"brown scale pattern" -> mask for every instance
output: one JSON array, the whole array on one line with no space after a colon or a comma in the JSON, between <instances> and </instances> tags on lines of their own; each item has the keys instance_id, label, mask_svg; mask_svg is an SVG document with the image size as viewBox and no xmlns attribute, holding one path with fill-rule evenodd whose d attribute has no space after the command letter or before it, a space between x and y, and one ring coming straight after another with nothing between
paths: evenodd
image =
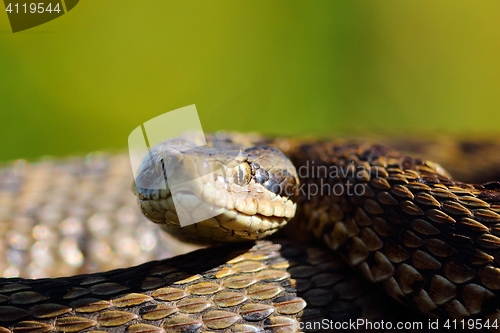
<instances>
[{"instance_id":1,"label":"brown scale pattern","mask_svg":"<svg viewBox=\"0 0 500 333\"><path fill-rule=\"evenodd\" d=\"M348 172L338 177L306 177L300 180L307 185L322 181L330 186L341 185L344 193L358 185L363 187L362 195L346 195L309 198L299 198L299 207L303 209L294 225L320 237L369 280L382 285L388 294L405 304L433 317L461 319L471 317L500 321L500 240L498 228L500 224L500 183L493 182L482 185L472 185L452 180L433 163L407 157L378 145L357 144L334 146L329 143L314 144L298 147L291 155L297 168L313 160L319 165L344 170L364 170L364 172ZM300 223L305 218L309 223Z\"/></svg>"},{"instance_id":2,"label":"brown scale pattern","mask_svg":"<svg viewBox=\"0 0 500 333\"><path fill-rule=\"evenodd\" d=\"M369 320L425 320L402 312L395 303L361 280L339 259L324 249L293 243L289 241L261 241L253 246L228 246L198 251L171 259L151 262L135 267L102 273L65 278L30 280L16 278L0 280L0 332L152 332L296 332L308 322L317 322L325 319L340 322L362 318ZM319 329L303 330L313 332Z\"/></svg>"}]
</instances>

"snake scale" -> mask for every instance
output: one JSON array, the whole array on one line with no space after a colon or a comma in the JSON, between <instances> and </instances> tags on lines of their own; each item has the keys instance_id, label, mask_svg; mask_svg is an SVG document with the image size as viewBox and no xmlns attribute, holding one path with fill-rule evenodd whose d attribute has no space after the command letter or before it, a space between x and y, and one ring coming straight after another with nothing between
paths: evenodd
<instances>
[{"instance_id":1,"label":"snake scale","mask_svg":"<svg viewBox=\"0 0 500 333\"><path fill-rule=\"evenodd\" d=\"M45 160L30 164L20 161L6 165L0 171L0 230L6 237L0 248L4 259L0 266L5 276L28 276L38 279L6 278L0 279L0 332L278 332L352 330L361 331L426 331L435 318L475 319L495 321L500 319L500 259L500 183L487 179L499 179L499 144L460 143L449 160L438 153L444 149L422 149L472 183L456 182L437 164L418 158L412 158L381 145L363 142L292 140L218 134L214 137L221 143L256 144L276 147L289 157L299 172L300 184L310 191L312 185L327 184L339 193L313 194L298 191L279 200L297 203L297 213L285 229L269 239L247 243L222 245L163 260L152 260L174 254L180 245L168 236L156 235L153 224L145 221L129 193L131 176L128 157L124 155L91 154L85 157L62 160ZM234 168L235 181L261 184L273 191L267 179L272 178L276 160L264 162L253 149L253 157L243 157ZM399 140L395 148L411 148L418 155L422 146L434 144ZM253 159L260 166L248 168L250 179L240 169ZM142 207L155 194L139 195ZM473 169L482 163L490 167L481 172ZM248 232L229 233L252 238ZM323 172L332 168L339 172L333 175ZM290 184L288 173L280 182ZM72 276L57 278L38 278L42 276ZM164 226L171 223L152 218ZM351 323L361 321L361 326L355 327ZM257 214L259 219L266 219L265 214ZM276 215L286 215L286 208ZM137 266L114 269L145 262ZM445 151L452 150L447 142Z\"/></svg>"}]
</instances>

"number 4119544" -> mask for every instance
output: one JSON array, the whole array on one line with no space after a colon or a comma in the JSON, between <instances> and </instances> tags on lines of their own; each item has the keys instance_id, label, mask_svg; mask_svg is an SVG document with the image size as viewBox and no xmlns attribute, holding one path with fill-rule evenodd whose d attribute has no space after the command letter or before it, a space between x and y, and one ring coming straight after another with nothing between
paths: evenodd
<instances>
[{"instance_id":1,"label":"number 4119544","mask_svg":"<svg viewBox=\"0 0 500 333\"><path fill-rule=\"evenodd\" d=\"M9 3L7 7L6 6L6 11L9 13L42 13L46 12L50 13L55 12L59 13L61 10L58 2L53 8L51 3L37 3L31 2L33 3L22 3L24 4L14 3L16 4Z\"/></svg>"},{"instance_id":2,"label":"number 4119544","mask_svg":"<svg viewBox=\"0 0 500 333\"><path fill-rule=\"evenodd\" d=\"M499 326L496 318L490 322L490 318L485 321L482 319L465 319L459 320L455 319L451 320L449 319L445 321L443 326L447 329L471 329L475 330L488 329L497 330Z\"/></svg>"}]
</instances>

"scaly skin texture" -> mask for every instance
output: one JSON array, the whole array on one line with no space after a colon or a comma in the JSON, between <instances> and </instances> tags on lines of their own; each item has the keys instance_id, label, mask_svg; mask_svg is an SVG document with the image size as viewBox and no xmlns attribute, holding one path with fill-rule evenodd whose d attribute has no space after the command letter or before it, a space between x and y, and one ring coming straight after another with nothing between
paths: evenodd
<instances>
[{"instance_id":1,"label":"scaly skin texture","mask_svg":"<svg viewBox=\"0 0 500 333\"><path fill-rule=\"evenodd\" d=\"M136 267L97 274L47 280L26 280L16 279L0 281L0 291L3 301L0 307L0 332L42 332L55 331L76 332L92 330L122 332L262 332L318 331L317 324L327 320L332 323L347 323L351 320L377 321L386 320L425 323L426 319L414 316L358 277L337 257L331 254L327 250L283 240L260 241L255 245L227 246L195 252L172 259L147 263Z\"/></svg>"},{"instance_id":2,"label":"scaly skin texture","mask_svg":"<svg viewBox=\"0 0 500 333\"><path fill-rule=\"evenodd\" d=\"M316 166L324 166L329 170L333 169L339 173L336 177L313 176L300 179L305 187L323 182L344 195L301 196L297 202L301 210L293 226L326 242L330 248L338 253L352 266L356 267L367 280L381 284L389 295L407 305L433 317L461 319L471 317L500 320L499 306L500 272L498 260L500 241L496 227L500 220L500 183L492 182L482 185L473 185L454 181L436 164L410 158L380 146L367 144L350 144L336 147L330 143L316 143L299 147L291 155L297 169L313 160ZM345 195L350 191L355 193L356 186L362 195Z\"/></svg>"},{"instance_id":3,"label":"scaly skin texture","mask_svg":"<svg viewBox=\"0 0 500 333\"><path fill-rule=\"evenodd\" d=\"M57 280L34 281L3 279L0 283L0 307L1 331L43 332L53 330L74 331L181 331L253 332L261 328L274 332L292 332L297 330L300 320L319 323L324 318L339 322L363 318L423 323L425 329L428 319L409 316L410 310L396 305L373 290L371 284L362 282L335 257L318 248L278 240L273 243L260 242L243 257L237 257L244 249L224 247L166 261L147 263L140 268ZM299 198L299 215L288 228L287 233L306 239L315 234L370 279L384 286L392 296L433 316L496 318L498 314L498 300L495 226L498 222L498 191L495 182L484 187L465 185L435 174L435 165L401 157L395 152L365 144L334 146L330 143L308 145L278 139L275 144L291 156L298 168L313 157L317 164L341 166L348 162L364 166L368 173L355 174L350 178L333 177L332 184L362 184L366 191L360 196L303 196ZM76 167L67 172L67 161L58 169L52 161L36 174L25 172L31 165L2 170L2 228L6 229L13 221L20 221L3 248L17 251L29 258L36 257L33 247L40 241L39 225L52 230L55 220L66 220L66 231L56 238L89 236L93 227L83 227L84 236L77 236L74 217L85 226L101 212L124 211L116 220L126 220L132 225L142 221L117 192L92 200L92 196L117 187L124 174L126 157L115 156L110 159L74 160ZM318 183L318 177L303 177L302 184ZM48 205L60 188L58 205ZM75 202L71 209L62 209L64 200ZM77 242L86 264L86 250ZM78 195L87 202L78 207ZM58 176L58 187L49 182ZM23 224L23 219L33 221L28 227ZM19 228L28 231L12 235ZM235 292L226 299L223 292ZM237 306L229 302L243 300ZM107 252L115 258L115 250Z\"/></svg>"}]
</instances>

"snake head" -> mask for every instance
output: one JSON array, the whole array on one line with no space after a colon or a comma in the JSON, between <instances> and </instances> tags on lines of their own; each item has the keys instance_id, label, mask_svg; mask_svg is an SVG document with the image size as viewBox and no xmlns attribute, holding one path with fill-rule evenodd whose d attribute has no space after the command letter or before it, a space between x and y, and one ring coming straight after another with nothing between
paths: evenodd
<instances>
[{"instance_id":1,"label":"snake head","mask_svg":"<svg viewBox=\"0 0 500 333\"><path fill-rule=\"evenodd\" d=\"M182 240L205 244L259 239L274 233L295 215L296 205L294 200L298 190L299 183L297 173L294 166L282 152L275 148L261 145L245 149L229 149L226 141L223 148L215 146L206 146L198 147L188 141L178 140L169 140L156 146L144 160L133 188L143 214L151 220L161 225L163 229Z\"/></svg>"}]
</instances>

